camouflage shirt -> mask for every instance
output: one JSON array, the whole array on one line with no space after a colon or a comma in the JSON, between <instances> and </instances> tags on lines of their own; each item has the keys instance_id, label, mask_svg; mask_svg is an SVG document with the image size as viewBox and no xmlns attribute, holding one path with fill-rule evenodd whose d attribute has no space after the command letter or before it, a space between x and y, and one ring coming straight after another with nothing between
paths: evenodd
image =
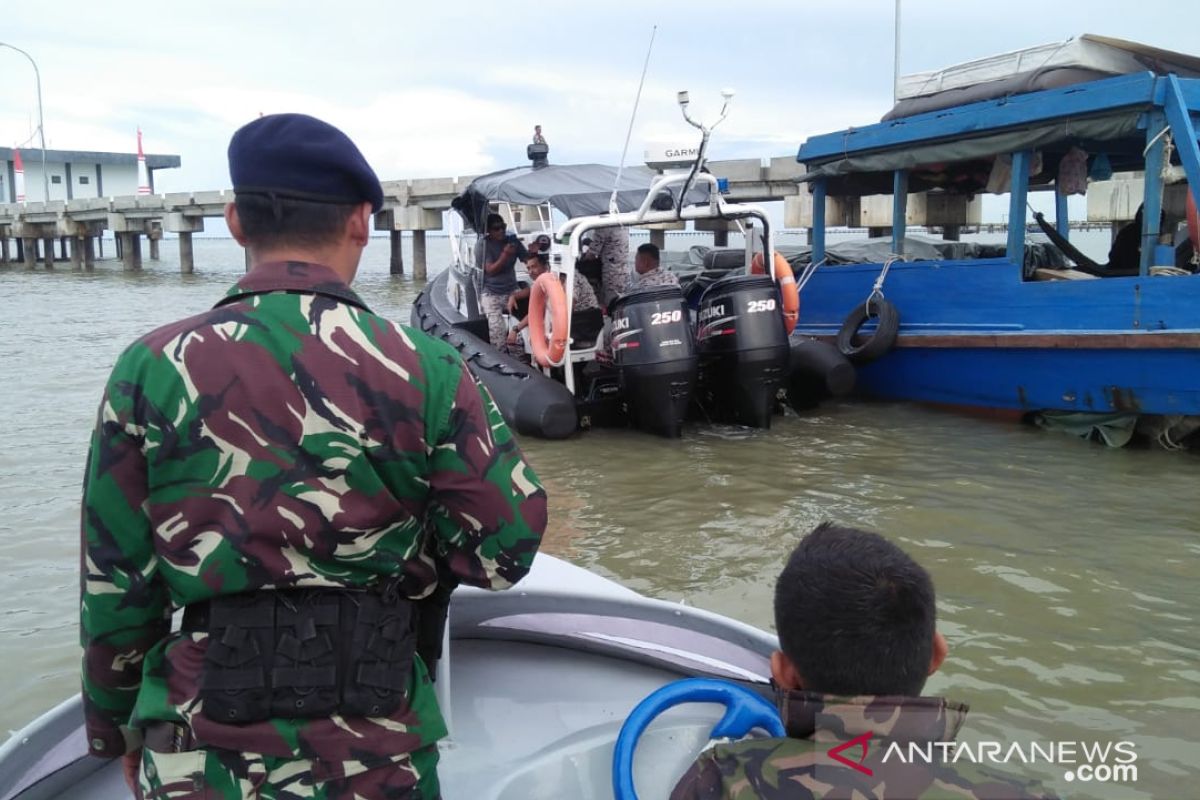
<instances>
[{"instance_id":1,"label":"camouflage shirt","mask_svg":"<svg viewBox=\"0 0 1200 800\"><path fill-rule=\"evenodd\" d=\"M326 266L291 262L259 265L230 291L223 305L153 331L121 353L106 386L86 468L82 509L81 637L83 646L83 695L91 753L117 757L126 747L120 727L154 719L188 723L200 745L278 756L341 762L375 754L404 754L437 741L446 732L426 671L416 658L408 701L391 718L286 720L236 725L214 723L200 714L196 695L207 635L169 633L173 610L220 595L283 587L364 587L398 575L403 593L418 599L436 587L439 567L466 584L492 589L511 587L527 573L546 524L546 495L492 401L450 346L376 315Z\"/></svg>"},{"instance_id":2,"label":"camouflage shirt","mask_svg":"<svg viewBox=\"0 0 1200 800\"><path fill-rule=\"evenodd\" d=\"M586 236L590 238L589 253L601 261L601 274L602 300L605 305L628 290L629 278L629 236L627 227L605 227L591 230Z\"/></svg>"},{"instance_id":3,"label":"camouflage shirt","mask_svg":"<svg viewBox=\"0 0 1200 800\"><path fill-rule=\"evenodd\" d=\"M778 702L788 739L751 739L729 744L719 744L704 752L682 777L671 794L671 800L818 800L822 798L854 798L858 800L914 800L918 798L955 798L959 800L1033 800L1052 797L1038 792L1030 784L976 770L943 765L935 754L932 764L918 758L907 764L897 759L882 760L892 742L901 744L907 754L910 743L952 742L965 720L968 706L934 697L838 697L798 691L779 693Z\"/></svg>"},{"instance_id":4,"label":"camouflage shirt","mask_svg":"<svg viewBox=\"0 0 1200 800\"><path fill-rule=\"evenodd\" d=\"M660 266L646 273L634 273L630 290L644 289L653 287L672 286L679 287L680 283L678 277L670 270Z\"/></svg>"}]
</instances>

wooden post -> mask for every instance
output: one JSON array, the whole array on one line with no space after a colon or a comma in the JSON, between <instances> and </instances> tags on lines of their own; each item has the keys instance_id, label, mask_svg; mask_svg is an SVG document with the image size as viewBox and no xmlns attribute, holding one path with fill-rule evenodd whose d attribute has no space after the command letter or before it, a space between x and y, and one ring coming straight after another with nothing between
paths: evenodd
<instances>
[{"instance_id":1,"label":"wooden post","mask_svg":"<svg viewBox=\"0 0 1200 800\"><path fill-rule=\"evenodd\" d=\"M903 256L904 251L907 220L908 172L902 168L894 172L893 179L893 210L892 233L892 253Z\"/></svg>"},{"instance_id":2,"label":"wooden post","mask_svg":"<svg viewBox=\"0 0 1200 800\"><path fill-rule=\"evenodd\" d=\"M1023 267L1024 262L1026 226L1025 226L1029 172L1032 155L1031 151L1023 150L1012 154L1012 172L1010 192L1010 205L1008 217L1008 230L1006 254L1010 262Z\"/></svg>"},{"instance_id":3,"label":"wooden post","mask_svg":"<svg viewBox=\"0 0 1200 800\"><path fill-rule=\"evenodd\" d=\"M402 232L398 230L392 230L390 233L390 273L394 275L402 275L404 272L404 267L402 251Z\"/></svg>"},{"instance_id":4,"label":"wooden post","mask_svg":"<svg viewBox=\"0 0 1200 800\"><path fill-rule=\"evenodd\" d=\"M194 273L194 257L192 232L179 232L180 270L182 274L190 274Z\"/></svg>"},{"instance_id":5,"label":"wooden post","mask_svg":"<svg viewBox=\"0 0 1200 800\"><path fill-rule=\"evenodd\" d=\"M427 273L426 248L426 232L423 230L414 230L412 234L413 262L413 276L415 280L422 281L426 279Z\"/></svg>"}]
</instances>

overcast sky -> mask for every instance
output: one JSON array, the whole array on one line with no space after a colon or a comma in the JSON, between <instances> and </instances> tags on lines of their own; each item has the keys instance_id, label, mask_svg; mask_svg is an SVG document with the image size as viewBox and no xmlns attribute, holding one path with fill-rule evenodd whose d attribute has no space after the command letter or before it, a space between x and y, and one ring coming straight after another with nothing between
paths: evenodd
<instances>
[{"instance_id":1,"label":"overcast sky","mask_svg":"<svg viewBox=\"0 0 1200 800\"><path fill-rule=\"evenodd\" d=\"M695 113L715 115L723 86L737 89L729 118L713 138L712 159L792 155L807 135L876 121L892 104L894 2L886 0L729 3L704 0L583 3L549 2L266 2L128 3L61 0L56 4L5 3L0 40L28 50L41 67L48 147L133 152L137 126L143 127L147 152L179 154L183 168L156 173L158 192L227 188L225 149L234 129L262 113L298 111L317 115L347 130L383 179L474 174L522 163L534 123L542 124L554 162L618 162L652 25L658 25L646 86L631 143L631 161L640 161L647 140L695 141L694 133L680 122L674 92L689 88ZM969 0L904 0L900 71L919 71L1089 32L1116 36L1185 52L1199 52L1200 4L1193 0L1142 0L1135 2L1027 0L987 3ZM21 55L0 48L0 144L25 142L37 124L33 72Z\"/></svg>"}]
</instances>

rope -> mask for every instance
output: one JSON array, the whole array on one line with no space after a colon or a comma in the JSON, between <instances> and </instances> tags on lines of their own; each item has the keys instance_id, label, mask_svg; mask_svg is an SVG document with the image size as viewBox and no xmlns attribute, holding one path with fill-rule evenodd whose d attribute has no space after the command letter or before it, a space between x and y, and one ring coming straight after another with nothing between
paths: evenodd
<instances>
[{"instance_id":1,"label":"rope","mask_svg":"<svg viewBox=\"0 0 1200 800\"><path fill-rule=\"evenodd\" d=\"M813 275L818 267L827 263L824 258L817 262L810 262L803 271L800 277L796 282L798 293L802 291Z\"/></svg>"},{"instance_id":2,"label":"rope","mask_svg":"<svg viewBox=\"0 0 1200 800\"><path fill-rule=\"evenodd\" d=\"M882 302L886 299L883 290L883 286L890 268L895 262L904 260L901 255L892 254L885 261L879 275L875 281L872 290L865 303L869 313L872 302Z\"/></svg>"}]
</instances>

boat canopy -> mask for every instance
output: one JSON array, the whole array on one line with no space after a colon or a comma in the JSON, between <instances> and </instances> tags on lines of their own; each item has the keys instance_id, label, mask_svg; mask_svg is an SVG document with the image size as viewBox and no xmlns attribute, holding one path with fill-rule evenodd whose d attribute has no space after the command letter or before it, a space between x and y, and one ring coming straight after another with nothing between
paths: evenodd
<instances>
[{"instance_id":1,"label":"boat canopy","mask_svg":"<svg viewBox=\"0 0 1200 800\"><path fill-rule=\"evenodd\" d=\"M548 203L569 218L608 213L610 198L617 183L618 168L599 164L551 165L541 167L525 166L503 170L475 178L463 193L452 202L452 207L461 215L468 226L477 232L483 232L490 203L504 202L522 205L540 205ZM645 166L635 165L621 169L617 203L619 212L637 211L659 174ZM690 203L706 202L707 187L692 188L688 198ZM667 195L673 191L665 188L662 203L666 207ZM678 194L670 194L672 208Z\"/></svg>"},{"instance_id":2,"label":"boat canopy","mask_svg":"<svg viewBox=\"0 0 1200 800\"><path fill-rule=\"evenodd\" d=\"M974 60L943 69L900 76L897 89L898 103L882 120L889 120L980 101L1051 89L1111 77L1148 71L1161 75L1173 73L1181 77L1200 77L1200 58L1115 38L1085 34L1066 40L1018 50Z\"/></svg>"},{"instance_id":3,"label":"boat canopy","mask_svg":"<svg viewBox=\"0 0 1200 800\"><path fill-rule=\"evenodd\" d=\"M1177 91L1179 104L1190 110L1200 109L1200 80L1162 77L1148 71L1055 89L972 103L811 138L800 147L797 159L808 168L803 181L823 179L828 196L852 196L893 193L895 171L906 170L909 192L941 190L957 194L984 193L997 157L1021 151L1036 153L1034 164L1041 165L1030 178L1031 187L1053 183L1060 160L1073 148L1081 149L1092 159L1104 155L1113 171L1142 171L1150 126L1150 138L1166 125L1162 115ZM1172 159L1178 164L1178 149Z\"/></svg>"}]
</instances>

